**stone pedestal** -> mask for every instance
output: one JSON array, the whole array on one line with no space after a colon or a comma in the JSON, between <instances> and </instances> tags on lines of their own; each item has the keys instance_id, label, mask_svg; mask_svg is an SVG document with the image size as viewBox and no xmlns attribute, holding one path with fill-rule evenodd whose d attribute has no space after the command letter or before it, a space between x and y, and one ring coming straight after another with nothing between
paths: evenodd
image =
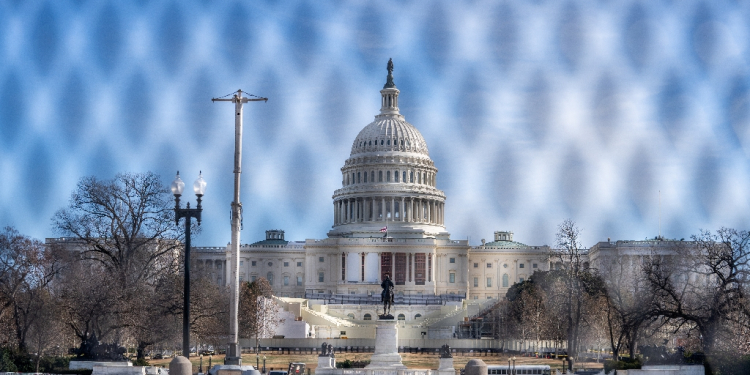
<instances>
[{"instance_id":1,"label":"stone pedestal","mask_svg":"<svg viewBox=\"0 0 750 375\"><path fill-rule=\"evenodd\" d=\"M318 359L318 369L330 369L335 368L335 358L328 356L319 356Z\"/></svg>"},{"instance_id":2,"label":"stone pedestal","mask_svg":"<svg viewBox=\"0 0 750 375\"><path fill-rule=\"evenodd\" d=\"M186 357L182 356L177 356L170 362L169 367L169 373L172 375L192 375L192 365L190 361Z\"/></svg>"},{"instance_id":3,"label":"stone pedestal","mask_svg":"<svg viewBox=\"0 0 750 375\"><path fill-rule=\"evenodd\" d=\"M465 369L465 375L488 375L488 366L482 360L478 359L472 359L467 362Z\"/></svg>"},{"instance_id":4,"label":"stone pedestal","mask_svg":"<svg viewBox=\"0 0 750 375\"><path fill-rule=\"evenodd\" d=\"M438 375L455 375L455 371L453 362L453 358L439 358L439 362Z\"/></svg>"},{"instance_id":5,"label":"stone pedestal","mask_svg":"<svg viewBox=\"0 0 750 375\"><path fill-rule=\"evenodd\" d=\"M396 325L397 321L392 319L386 320L378 319L376 327L376 334L375 351L371 359L371 363L365 368L372 369L388 369L393 370L406 369L402 362L402 358L398 352L398 338Z\"/></svg>"}]
</instances>

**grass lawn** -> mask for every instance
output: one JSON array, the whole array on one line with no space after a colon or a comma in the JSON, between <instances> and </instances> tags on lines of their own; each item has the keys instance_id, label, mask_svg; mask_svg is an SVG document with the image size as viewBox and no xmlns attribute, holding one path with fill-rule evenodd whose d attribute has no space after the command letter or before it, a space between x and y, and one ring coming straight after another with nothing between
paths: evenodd
<instances>
[{"instance_id":1,"label":"grass lawn","mask_svg":"<svg viewBox=\"0 0 750 375\"><path fill-rule=\"evenodd\" d=\"M290 362L304 362L309 369L314 373L318 359L316 354L274 354L266 353L266 369L286 370ZM417 354L401 353L403 362L408 368L423 369L437 369L439 361L437 354ZM489 365L500 365L508 363L509 355L491 356L464 356L458 355L453 358L455 369L463 368L468 361L473 358L479 358ZM562 369L562 361L558 360L529 357L516 357L516 365L531 364L549 365L553 369ZM336 353L336 361L343 361L347 359L353 361L369 360L372 353ZM602 363L586 363L582 362L575 365L576 369L580 368L593 369L602 369ZM243 364L255 366L256 358L254 354L242 354ZM161 360L149 360L150 365L169 367L170 358ZM200 357L190 357L194 372L198 371ZM216 355L212 357L212 364L223 364L224 355ZM208 357L203 357L203 370L207 371L209 361ZM260 367L263 368L263 355L260 355Z\"/></svg>"}]
</instances>

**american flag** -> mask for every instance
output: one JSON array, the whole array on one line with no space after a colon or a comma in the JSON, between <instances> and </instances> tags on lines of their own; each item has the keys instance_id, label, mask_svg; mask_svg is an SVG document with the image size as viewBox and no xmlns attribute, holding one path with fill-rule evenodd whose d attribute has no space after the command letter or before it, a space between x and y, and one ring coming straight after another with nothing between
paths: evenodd
<instances>
[{"instance_id":1,"label":"american flag","mask_svg":"<svg viewBox=\"0 0 750 375\"><path fill-rule=\"evenodd\" d=\"M387 232L387 226L386 226L382 228L381 227L380 232Z\"/></svg>"}]
</instances>

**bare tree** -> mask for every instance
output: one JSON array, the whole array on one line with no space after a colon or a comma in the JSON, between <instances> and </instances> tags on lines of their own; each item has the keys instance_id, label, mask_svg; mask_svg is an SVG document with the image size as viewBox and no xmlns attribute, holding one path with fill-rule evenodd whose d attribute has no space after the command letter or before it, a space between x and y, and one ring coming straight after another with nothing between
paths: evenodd
<instances>
[{"instance_id":1,"label":"bare tree","mask_svg":"<svg viewBox=\"0 0 750 375\"><path fill-rule=\"evenodd\" d=\"M240 320L239 322L240 334L245 337L256 337L256 348L259 344L259 339L272 336L277 326L283 321L279 319L280 308L276 304L272 297L272 288L267 279L261 277L250 283L244 283L241 291L240 300Z\"/></svg>"},{"instance_id":2,"label":"bare tree","mask_svg":"<svg viewBox=\"0 0 750 375\"><path fill-rule=\"evenodd\" d=\"M576 357L582 316L584 281L586 270L584 266L584 257L586 250L580 242L580 230L572 219L567 219L558 226L556 237L558 249L552 253L552 257L557 259L562 263L565 286L564 297L561 301L563 307L567 330L566 334L568 353L570 358ZM569 369L573 370L573 363L569 360Z\"/></svg>"},{"instance_id":3,"label":"bare tree","mask_svg":"<svg viewBox=\"0 0 750 375\"><path fill-rule=\"evenodd\" d=\"M649 289L642 267L643 256L634 256L618 253L602 259L600 268L606 287L606 296L604 310L606 314L606 318L609 342L615 359L619 358L622 351L627 347L630 358L635 358L636 345L644 327L656 322L651 310L653 295Z\"/></svg>"},{"instance_id":4,"label":"bare tree","mask_svg":"<svg viewBox=\"0 0 750 375\"><path fill-rule=\"evenodd\" d=\"M162 321L155 314L164 314L159 309L153 309L150 303L161 276L179 273L182 232L174 223L174 208L169 191L157 175L148 172L137 174L117 174L113 180L100 180L94 177L83 177L72 195L68 206L55 214L53 221L56 231L68 239L67 247L77 252L78 257L72 257L72 263L82 263L70 269L81 269L88 276L83 280L73 272L65 272L69 282L91 287L82 289L75 285L60 294L66 298L65 309L71 327L83 344L94 335L100 340L110 333L125 329L134 334L140 349L154 342L154 335L160 332L158 322ZM107 285L106 290L100 290L102 285Z\"/></svg>"},{"instance_id":5,"label":"bare tree","mask_svg":"<svg viewBox=\"0 0 750 375\"><path fill-rule=\"evenodd\" d=\"M27 335L31 326L41 317L40 312L43 308L48 292L47 287L52 280L58 269L58 263L51 249L47 250L41 242L22 235L15 228L6 227L0 234L0 316L7 314L9 319L11 331L15 334L15 345L23 352L27 352Z\"/></svg>"},{"instance_id":6,"label":"bare tree","mask_svg":"<svg viewBox=\"0 0 750 375\"><path fill-rule=\"evenodd\" d=\"M747 330L749 312L747 290L750 280L750 232L726 228L722 228L715 232L703 231L692 238L694 242L674 247L668 254L654 254L644 266L644 270L651 289L655 296L653 303L654 314L665 318L677 327L692 327L700 333L703 349L708 354L712 354L724 339L732 336L731 328L737 329L737 325Z\"/></svg>"},{"instance_id":7,"label":"bare tree","mask_svg":"<svg viewBox=\"0 0 750 375\"><path fill-rule=\"evenodd\" d=\"M181 247L180 243L182 233L174 223L174 207L168 190L162 183L158 175L148 172L140 174L118 174L113 180L102 181L92 177L86 177L81 180L72 196L68 207L57 212L53 218L55 230L64 236L71 236L81 244L80 250L83 258L100 263L106 270L119 278L119 286L127 289L131 285L136 285L141 282L151 282L156 274L176 266L174 260Z\"/></svg>"}]
</instances>

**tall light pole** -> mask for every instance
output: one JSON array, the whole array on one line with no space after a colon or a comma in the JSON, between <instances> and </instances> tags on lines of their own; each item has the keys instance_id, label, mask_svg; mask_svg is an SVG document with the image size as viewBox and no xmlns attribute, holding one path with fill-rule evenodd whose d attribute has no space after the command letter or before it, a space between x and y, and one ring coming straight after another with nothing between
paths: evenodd
<instances>
[{"instance_id":1,"label":"tall light pole","mask_svg":"<svg viewBox=\"0 0 750 375\"><path fill-rule=\"evenodd\" d=\"M183 317L183 356L189 359L190 351L190 322L189 318L190 306L190 259L191 237L191 218L195 218L200 226L202 209L201 205L202 197L205 191L206 183L203 179L201 172L194 183L193 188L197 198L197 207L191 210L189 201L185 208L180 208L180 198L186 184L180 179L179 170L175 179L172 183L170 187L175 199L175 220L178 225L180 218L185 218L185 248L184 271L184 294Z\"/></svg>"},{"instance_id":2,"label":"tall light pole","mask_svg":"<svg viewBox=\"0 0 750 375\"><path fill-rule=\"evenodd\" d=\"M234 196L231 205L231 243L230 241L232 280L231 289L230 312L230 340L227 353L225 360L225 364L230 365L241 365L241 353L239 345L238 322L239 292L239 263L240 241L240 230L242 218L242 206L240 200L240 184L241 164L242 142L242 116L243 104L252 101L262 101L267 102L267 98L258 97L250 98L242 96L242 90L239 90L232 94L232 98L213 98L211 102L222 101L226 101L235 103L235 141L234 164Z\"/></svg>"}]
</instances>

